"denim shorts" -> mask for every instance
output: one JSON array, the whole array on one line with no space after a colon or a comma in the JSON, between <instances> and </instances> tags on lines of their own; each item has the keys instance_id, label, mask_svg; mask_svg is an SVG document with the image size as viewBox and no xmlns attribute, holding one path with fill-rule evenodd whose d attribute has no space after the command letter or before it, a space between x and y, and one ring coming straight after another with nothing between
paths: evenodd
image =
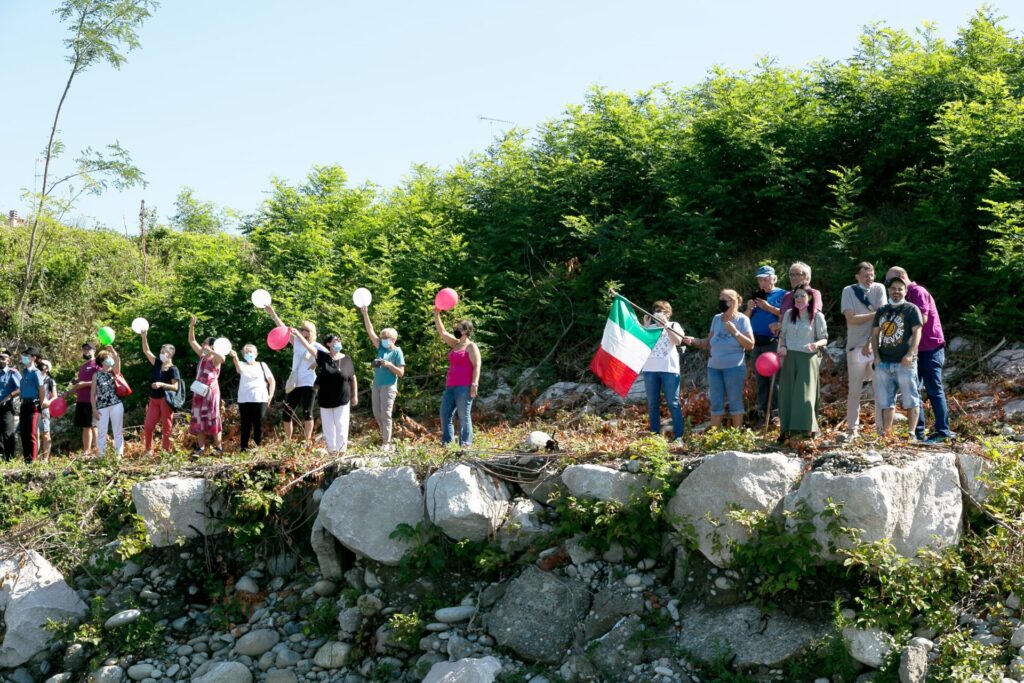
<instances>
[{"instance_id":1,"label":"denim shorts","mask_svg":"<svg viewBox=\"0 0 1024 683\"><path fill-rule=\"evenodd\" d=\"M875 376L874 381L877 407L881 409L894 409L897 390L901 395L903 408L908 409L920 407L921 403L918 384L917 361L908 367L900 363L894 363L880 362L875 367Z\"/></svg>"}]
</instances>

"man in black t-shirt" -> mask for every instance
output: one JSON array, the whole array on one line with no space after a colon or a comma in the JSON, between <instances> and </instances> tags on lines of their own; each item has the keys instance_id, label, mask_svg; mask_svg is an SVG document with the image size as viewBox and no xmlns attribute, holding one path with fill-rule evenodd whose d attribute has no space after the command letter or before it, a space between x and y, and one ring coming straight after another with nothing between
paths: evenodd
<instances>
[{"instance_id":1,"label":"man in black t-shirt","mask_svg":"<svg viewBox=\"0 0 1024 683\"><path fill-rule=\"evenodd\" d=\"M908 412L908 420L911 440L915 440L914 432L919 417L920 399L917 378L917 350L921 335L922 320L921 313L917 306L905 300L907 282L898 276L886 282L890 302L877 311L873 322L871 342L875 359L875 391L877 406L883 418L877 427L879 434L884 435L890 431L893 419L897 389L902 397L902 405Z\"/></svg>"}]
</instances>

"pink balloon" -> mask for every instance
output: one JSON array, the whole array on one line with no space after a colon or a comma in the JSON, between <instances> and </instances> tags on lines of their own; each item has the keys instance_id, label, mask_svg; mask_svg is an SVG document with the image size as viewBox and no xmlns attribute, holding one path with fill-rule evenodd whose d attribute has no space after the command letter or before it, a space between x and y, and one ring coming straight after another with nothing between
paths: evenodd
<instances>
[{"instance_id":1,"label":"pink balloon","mask_svg":"<svg viewBox=\"0 0 1024 683\"><path fill-rule=\"evenodd\" d=\"M67 412L67 403L65 398L62 396L54 399L49 406L49 411L51 418L60 418Z\"/></svg>"},{"instance_id":2,"label":"pink balloon","mask_svg":"<svg viewBox=\"0 0 1024 683\"><path fill-rule=\"evenodd\" d=\"M767 352L759 356L756 361L755 366L756 370L761 376L768 377L776 373L780 367L780 360L777 354L773 352Z\"/></svg>"},{"instance_id":3,"label":"pink balloon","mask_svg":"<svg viewBox=\"0 0 1024 683\"><path fill-rule=\"evenodd\" d=\"M284 349L288 344L290 340L291 332L289 328L285 326L277 326L270 331L267 336L267 344L270 349L277 351Z\"/></svg>"},{"instance_id":4,"label":"pink balloon","mask_svg":"<svg viewBox=\"0 0 1024 683\"><path fill-rule=\"evenodd\" d=\"M453 308L457 305L459 298L457 292L453 289L447 287L440 290L435 297L435 306L441 310L449 310Z\"/></svg>"}]
</instances>

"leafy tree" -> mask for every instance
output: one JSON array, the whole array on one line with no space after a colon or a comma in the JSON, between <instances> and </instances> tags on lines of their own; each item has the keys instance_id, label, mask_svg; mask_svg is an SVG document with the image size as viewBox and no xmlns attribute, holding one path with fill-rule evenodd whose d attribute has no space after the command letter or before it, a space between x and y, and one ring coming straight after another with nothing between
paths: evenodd
<instances>
[{"instance_id":1,"label":"leafy tree","mask_svg":"<svg viewBox=\"0 0 1024 683\"><path fill-rule=\"evenodd\" d=\"M104 62L117 69L125 62L127 52L140 46L136 31L158 5L154 0L65 0L54 12L69 27L70 35L64 42L69 51L67 59L71 67L55 111L44 156L41 190L37 195L25 255L24 274L17 306L17 328L19 337L23 325L29 293L33 288L47 228L64 213L83 192L99 194L111 184L119 190L144 183L142 172L133 165L129 153L116 142L106 146L105 153L87 147L74 162L74 169L56 178L51 177L51 163L63 154L64 144L56 137L64 104L76 77L94 65ZM52 193L67 182L67 199L53 207ZM76 191L73 181L80 183ZM54 208L59 209L55 217Z\"/></svg>"}]
</instances>

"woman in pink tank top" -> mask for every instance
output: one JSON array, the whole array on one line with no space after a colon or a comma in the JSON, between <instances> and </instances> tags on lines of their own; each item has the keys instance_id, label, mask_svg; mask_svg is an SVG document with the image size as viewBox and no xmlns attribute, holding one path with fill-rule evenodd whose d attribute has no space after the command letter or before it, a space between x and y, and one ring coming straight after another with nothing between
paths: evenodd
<instances>
[{"instance_id":1,"label":"woman in pink tank top","mask_svg":"<svg viewBox=\"0 0 1024 683\"><path fill-rule=\"evenodd\" d=\"M454 439L454 419L457 414L459 423L459 446L471 446L472 436L471 405L477 394L480 373L481 359L478 346L471 339L474 324L469 320L461 320L456 324L452 333L447 331L440 317L440 309L434 307L434 325L441 338L450 348L446 387L442 400L440 413L442 436L441 441L444 446Z\"/></svg>"}]
</instances>

